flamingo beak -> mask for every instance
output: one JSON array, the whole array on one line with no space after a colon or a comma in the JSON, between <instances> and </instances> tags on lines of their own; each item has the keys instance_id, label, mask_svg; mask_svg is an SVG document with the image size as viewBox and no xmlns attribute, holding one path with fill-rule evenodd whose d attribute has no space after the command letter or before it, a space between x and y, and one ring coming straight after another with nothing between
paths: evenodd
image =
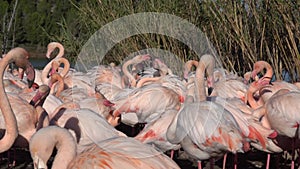
<instances>
[{"instance_id":1,"label":"flamingo beak","mask_svg":"<svg viewBox=\"0 0 300 169\"><path fill-rule=\"evenodd\" d=\"M253 70L251 74L252 79L255 79L257 74L259 73L255 70Z\"/></svg>"},{"instance_id":2,"label":"flamingo beak","mask_svg":"<svg viewBox=\"0 0 300 169\"><path fill-rule=\"evenodd\" d=\"M213 91L214 88L212 87L208 87L208 95L211 95Z\"/></svg>"},{"instance_id":3,"label":"flamingo beak","mask_svg":"<svg viewBox=\"0 0 300 169\"><path fill-rule=\"evenodd\" d=\"M35 107L39 105L39 103L42 104L43 104L43 103L45 99L48 95L50 91L50 88L46 85L41 85L35 95L30 102L31 105Z\"/></svg>"},{"instance_id":4,"label":"flamingo beak","mask_svg":"<svg viewBox=\"0 0 300 169\"><path fill-rule=\"evenodd\" d=\"M26 68L25 73L27 76L28 87L31 88L34 83L35 77L35 71L32 65L30 64L32 63L28 63L27 67Z\"/></svg>"}]
</instances>

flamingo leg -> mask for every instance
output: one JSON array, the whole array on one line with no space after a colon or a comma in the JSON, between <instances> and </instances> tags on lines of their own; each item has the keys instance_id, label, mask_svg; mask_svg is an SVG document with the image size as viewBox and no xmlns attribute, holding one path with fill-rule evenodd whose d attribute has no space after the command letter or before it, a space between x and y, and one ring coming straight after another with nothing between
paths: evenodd
<instances>
[{"instance_id":1,"label":"flamingo leg","mask_svg":"<svg viewBox=\"0 0 300 169\"><path fill-rule=\"evenodd\" d=\"M202 162L200 161L198 161L198 169L202 169Z\"/></svg>"},{"instance_id":2,"label":"flamingo leg","mask_svg":"<svg viewBox=\"0 0 300 169\"><path fill-rule=\"evenodd\" d=\"M223 159L223 169L227 168L226 167L226 164L227 154L226 152Z\"/></svg>"},{"instance_id":3,"label":"flamingo leg","mask_svg":"<svg viewBox=\"0 0 300 169\"><path fill-rule=\"evenodd\" d=\"M269 154L268 152L267 157L266 169L269 169L270 159L270 152Z\"/></svg>"},{"instance_id":4,"label":"flamingo leg","mask_svg":"<svg viewBox=\"0 0 300 169\"><path fill-rule=\"evenodd\" d=\"M173 159L174 155L174 150L171 150L170 154L170 158Z\"/></svg>"}]
</instances>

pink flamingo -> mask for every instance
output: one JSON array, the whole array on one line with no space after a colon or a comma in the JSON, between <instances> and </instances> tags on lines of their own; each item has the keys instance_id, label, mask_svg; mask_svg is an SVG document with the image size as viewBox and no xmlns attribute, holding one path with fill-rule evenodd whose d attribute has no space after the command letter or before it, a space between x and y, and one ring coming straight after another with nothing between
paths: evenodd
<instances>
[{"instance_id":1,"label":"pink flamingo","mask_svg":"<svg viewBox=\"0 0 300 169\"><path fill-rule=\"evenodd\" d=\"M59 150L52 164L52 168L70 169L73 168L107 168L105 167L114 168L122 168L131 169L144 168L148 169L153 168L168 168L179 169L179 166L172 160L165 155L157 151L152 147L141 143L131 138L119 137L112 138L99 142L98 144L94 143L88 146L84 151L77 155L76 154L76 142L70 133L65 129L54 126L49 126L38 131L32 138L30 144L30 151L34 164L34 168L47 168L47 162L51 155L55 146ZM47 134L48 140L43 141L46 137Z\"/></svg>"},{"instance_id":2,"label":"pink flamingo","mask_svg":"<svg viewBox=\"0 0 300 169\"><path fill-rule=\"evenodd\" d=\"M38 111L31 105L17 95L15 94L11 94L7 95L4 90L3 85L3 75L5 67L11 62L15 62L16 65L24 69L27 76L29 80L33 81L34 70L30 63L27 59L28 54L26 50L22 48L14 48L8 52L5 58L0 61L1 86L0 95L3 96L0 103L1 111L3 115L0 119L1 123L0 124L2 129L6 129L5 136L1 140L0 151L2 152L7 150L14 144L19 146L26 147L26 143L24 143L20 140L16 139L18 135L24 138L28 141L36 129L36 125L39 117L40 112ZM36 95L32 101L36 103L41 96ZM30 83L27 84L30 85Z\"/></svg>"},{"instance_id":3,"label":"pink flamingo","mask_svg":"<svg viewBox=\"0 0 300 169\"><path fill-rule=\"evenodd\" d=\"M90 109L84 108L80 108L80 105L78 103L71 102L67 103L64 103L58 107L56 109L53 113L49 114L50 118L50 125L57 125L69 129L72 133L73 136L76 140L78 153L82 152L87 146L94 142L98 142L102 140L118 136L124 136L126 135L118 131L110 124L106 118ZM115 119L110 119L113 124L117 123L118 118L113 118ZM96 132L95 133L95 128L102 129Z\"/></svg>"},{"instance_id":4,"label":"pink flamingo","mask_svg":"<svg viewBox=\"0 0 300 169\"><path fill-rule=\"evenodd\" d=\"M122 67L122 70L124 74L128 79L131 87L135 87L136 85L136 80L130 72L129 73L128 67L129 65L141 63L143 61L148 60L150 59L150 55L146 54L148 55L138 55L131 59L125 62Z\"/></svg>"},{"instance_id":5,"label":"pink flamingo","mask_svg":"<svg viewBox=\"0 0 300 169\"><path fill-rule=\"evenodd\" d=\"M179 110L181 103L177 93L169 89L158 84L154 84L152 85L148 85L141 88L137 88L132 91L128 95L124 95L124 96L118 100L114 100L116 110L112 113L115 117L119 116L123 113L136 112L138 119L141 123L154 121L160 117L166 110Z\"/></svg>"},{"instance_id":6,"label":"pink flamingo","mask_svg":"<svg viewBox=\"0 0 300 169\"><path fill-rule=\"evenodd\" d=\"M59 53L55 56L55 58L50 61L44 68L41 72L42 73L38 73L39 75L37 80L36 83L41 84L48 84L49 79L46 77L48 76L52 66L53 61L57 59L62 58L64 54L64 49L63 45L58 42L52 42L48 44L47 49L46 57L49 59L51 58L51 53L57 48L59 49Z\"/></svg>"},{"instance_id":7,"label":"pink flamingo","mask_svg":"<svg viewBox=\"0 0 300 169\"><path fill-rule=\"evenodd\" d=\"M238 152L242 152L242 146L243 138L240 132L240 130L233 116L225 109L221 105L211 102L206 101L204 78L205 69L209 75L207 79L209 88L210 86L211 88L214 80L213 76L214 58L210 55L203 55L200 60L196 70L195 87L195 101L193 102L194 99L189 98L194 96L188 96L187 100L169 127L167 134L167 140L174 144L180 143L185 152L188 153L191 158L194 158L200 161L203 160L209 159L213 157L219 156L227 152L237 153ZM201 163L199 162L199 168L201 168Z\"/></svg>"},{"instance_id":8,"label":"pink flamingo","mask_svg":"<svg viewBox=\"0 0 300 169\"><path fill-rule=\"evenodd\" d=\"M279 81L271 82L271 79L273 74L273 70L271 66L268 62L264 61L258 61L254 64L252 74L252 78L256 78L255 77L257 74L265 69L266 69L266 73L258 80L258 83L261 83L261 85L264 85L268 83L272 85L273 86L268 89L272 92L266 92L261 96L262 98L265 102L277 91L281 89L287 89L293 91L298 91L298 87L296 85L283 81Z\"/></svg>"}]
</instances>

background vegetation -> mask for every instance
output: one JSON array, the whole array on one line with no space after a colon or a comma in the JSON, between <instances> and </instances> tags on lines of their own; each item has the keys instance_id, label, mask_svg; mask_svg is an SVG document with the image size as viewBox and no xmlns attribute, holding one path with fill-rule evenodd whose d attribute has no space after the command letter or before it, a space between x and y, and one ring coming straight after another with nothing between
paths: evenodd
<instances>
[{"instance_id":1,"label":"background vegetation","mask_svg":"<svg viewBox=\"0 0 300 169\"><path fill-rule=\"evenodd\" d=\"M15 46L24 46L31 49L32 51L44 49L50 41L59 41L64 45L68 53L67 57L71 59L75 59L82 46L94 32L98 30L104 25L120 17L139 12L161 12L173 14L187 20L195 25L205 32L216 49L224 67L241 75L245 72L251 70L254 62L258 60L266 60L273 66L275 73L277 79L282 79L282 72L287 71L291 73L292 81L296 81L300 71L299 53L300 45L300 1L296 0L190 0L183 1L179 0L115 0L113 1L105 0L16 0L6 1L0 0L0 17L1 35L0 33L2 51L5 52ZM125 56L135 51L147 48L157 48L170 51L185 60L196 58L195 54L183 44L174 39L162 35L152 34L143 34L134 36L122 41L107 54L113 56L107 63L112 61L119 62Z\"/></svg>"}]
</instances>

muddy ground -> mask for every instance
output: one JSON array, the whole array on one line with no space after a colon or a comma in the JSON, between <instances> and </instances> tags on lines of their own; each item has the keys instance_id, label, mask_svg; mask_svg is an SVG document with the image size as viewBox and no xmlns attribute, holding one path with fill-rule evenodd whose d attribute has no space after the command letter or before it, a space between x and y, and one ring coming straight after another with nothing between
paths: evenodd
<instances>
[{"instance_id":1,"label":"muddy ground","mask_svg":"<svg viewBox=\"0 0 300 169\"><path fill-rule=\"evenodd\" d=\"M267 153L253 149L245 153L240 153L236 156L232 154L228 154L227 158L226 169L233 169L236 160L237 165L237 169L259 169L266 168ZM32 169L33 167L32 159L28 150L23 148L13 148L8 151L0 154L0 169L5 169L9 168L18 169ZM286 153L271 154L270 169L287 169L291 168L291 164L290 155ZM174 155L174 159L177 164L183 169L197 169L197 162L191 159L185 157L182 151L176 151ZM210 166L213 166L214 169L218 169L222 168L223 158L213 160L207 160L202 162L202 167L205 169L211 169ZM129 136L133 136L138 133L132 133L132 129L127 126L121 125L116 128L125 133ZM298 164L299 159L295 159L295 169L297 169L299 165ZM144 127L142 126L138 126L135 131L139 132L138 131ZM53 157L48 162L49 169L51 167L51 163L53 159ZM166 152L167 155L170 155L170 152ZM54 151L53 155L54 157L55 153Z\"/></svg>"}]
</instances>

